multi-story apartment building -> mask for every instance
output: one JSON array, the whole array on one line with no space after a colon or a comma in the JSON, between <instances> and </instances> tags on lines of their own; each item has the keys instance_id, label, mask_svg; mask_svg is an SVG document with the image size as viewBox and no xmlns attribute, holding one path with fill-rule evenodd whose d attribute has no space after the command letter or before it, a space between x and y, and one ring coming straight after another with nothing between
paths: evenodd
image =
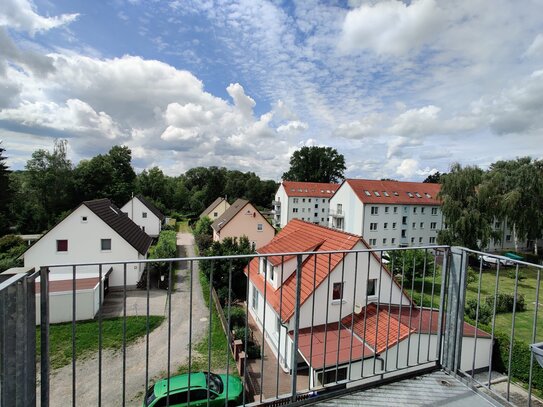
<instances>
[{"instance_id":1,"label":"multi-story apartment building","mask_svg":"<svg viewBox=\"0 0 543 407\"><path fill-rule=\"evenodd\" d=\"M436 197L440 189L440 184L391 181L365 180L347 179L341 185L330 200L329 225L334 228L358 235L363 236L371 246L387 247L431 245L436 244L437 232L444 226L440 200Z\"/></svg>"},{"instance_id":2,"label":"multi-story apartment building","mask_svg":"<svg viewBox=\"0 0 543 407\"><path fill-rule=\"evenodd\" d=\"M326 226L328 225L328 218L329 200L339 187L339 184L329 183L321 183L282 181L275 195L275 199L273 202L274 226L283 228L291 219L298 219Z\"/></svg>"}]
</instances>

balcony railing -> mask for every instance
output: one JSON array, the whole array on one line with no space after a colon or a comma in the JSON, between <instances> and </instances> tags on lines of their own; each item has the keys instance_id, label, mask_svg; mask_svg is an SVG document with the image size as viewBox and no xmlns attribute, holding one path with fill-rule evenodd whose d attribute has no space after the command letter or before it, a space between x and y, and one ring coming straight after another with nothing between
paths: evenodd
<instances>
[{"instance_id":1,"label":"balcony railing","mask_svg":"<svg viewBox=\"0 0 543 407\"><path fill-rule=\"evenodd\" d=\"M334 210L335 209L330 209L329 211L329 215L333 217L343 218L344 216L344 212L342 209L338 209Z\"/></svg>"},{"instance_id":2,"label":"balcony railing","mask_svg":"<svg viewBox=\"0 0 543 407\"><path fill-rule=\"evenodd\" d=\"M504 404L512 401L511 394L523 390L514 382L524 382L527 404L533 400L532 389L543 390L540 368L525 344L542 341L543 331L538 316L541 266L515 260L489 268L482 256L498 257L461 248L442 246L376 249L282 253L217 257L193 257L141 261L43 266L38 272L16 275L0 285L1 405L35 405L38 398L41 406L63 404L82 405L140 405L153 399L147 396L156 381L182 372L215 371L240 377L244 390L237 399L224 404L298 403L310 396L314 402L344 388L356 389L439 368L463 378L469 386ZM140 264L160 267L164 289L151 288L151 273L146 273L140 281L145 288L132 289L127 282ZM82 342L89 323L76 321L86 305L98 303L90 343ZM80 278L97 272L96 296L86 304ZM145 319L140 340L133 338L131 319L135 315ZM115 334L106 326L111 321L120 321L118 346L109 344ZM112 269L109 282L116 281L121 283L105 296L105 271ZM166 381L166 388L172 405L179 394L172 381ZM63 291L54 292L61 275L70 281ZM63 312L68 312L68 324L50 324ZM69 339L59 357L59 330ZM161 325L153 330L153 314L165 317ZM497 372L503 373L504 391L495 384ZM216 388L206 389L206 398L210 401ZM40 334L39 357L36 351L36 332ZM39 300L36 308L36 280L39 279ZM41 325L35 331L36 309ZM223 391L230 393L229 382L225 380ZM188 401L198 393L187 392Z\"/></svg>"}]
</instances>

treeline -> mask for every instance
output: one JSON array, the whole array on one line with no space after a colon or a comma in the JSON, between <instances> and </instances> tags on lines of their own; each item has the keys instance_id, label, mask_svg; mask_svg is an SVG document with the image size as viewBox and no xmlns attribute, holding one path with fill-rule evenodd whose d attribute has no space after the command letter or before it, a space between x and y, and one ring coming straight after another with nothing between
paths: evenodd
<instances>
[{"instance_id":1,"label":"treeline","mask_svg":"<svg viewBox=\"0 0 543 407\"><path fill-rule=\"evenodd\" d=\"M67 157L67 141L55 141L52 151L41 149L34 152L26 164L24 171L10 171L5 162L7 152L0 146L0 185L2 189L0 199L0 236L9 233L39 233L47 230L83 201L100 198L110 198L117 206L122 206L131 198L132 194L141 194L150 199L166 214L176 213L187 216L197 215L219 196L226 196L230 203L237 198L244 198L261 207L269 207L278 186L276 182L269 180L262 180L253 172L245 173L220 167L196 167L178 176L167 176L157 166L137 174L133 169L131 150L124 146L113 146L107 154L100 154L88 160L82 160L75 166Z\"/></svg>"},{"instance_id":2,"label":"treeline","mask_svg":"<svg viewBox=\"0 0 543 407\"><path fill-rule=\"evenodd\" d=\"M438 232L438 240L439 244L459 245L474 249L484 249L492 239L499 242L504 238L503 233L506 226L512 231L512 238L518 251L520 242L526 240L530 241L530 246L537 255L538 242L543 236L543 160L534 160L528 156L511 160L496 161L486 171L475 166L463 166L454 163L449 174L441 175L439 181L441 185L440 197L443 201L442 210L447 227Z\"/></svg>"}]
</instances>

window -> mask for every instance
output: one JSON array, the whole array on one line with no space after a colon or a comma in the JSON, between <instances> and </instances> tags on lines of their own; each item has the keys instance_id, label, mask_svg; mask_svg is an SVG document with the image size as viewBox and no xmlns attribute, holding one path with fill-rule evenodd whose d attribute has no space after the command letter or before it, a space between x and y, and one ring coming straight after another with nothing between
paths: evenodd
<instances>
[{"instance_id":1,"label":"window","mask_svg":"<svg viewBox=\"0 0 543 407\"><path fill-rule=\"evenodd\" d=\"M369 242L369 243L371 246L375 246L376 244L376 239L372 238L374 239L370 239Z\"/></svg>"},{"instance_id":2,"label":"window","mask_svg":"<svg viewBox=\"0 0 543 407\"><path fill-rule=\"evenodd\" d=\"M408 211L408 207L406 206L404 206L404 213L407 213Z\"/></svg>"},{"instance_id":3,"label":"window","mask_svg":"<svg viewBox=\"0 0 543 407\"><path fill-rule=\"evenodd\" d=\"M322 208L321 211L323 213L325 213L325 208Z\"/></svg>"},{"instance_id":4,"label":"window","mask_svg":"<svg viewBox=\"0 0 543 407\"><path fill-rule=\"evenodd\" d=\"M321 218L321 222L324 222L324 218Z\"/></svg>"},{"instance_id":5,"label":"window","mask_svg":"<svg viewBox=\"0 0 543 407\"><path fill-rule=\"evenodd\" d=\"M293 208L293 213L298 213L298 208Z\"/></svg>"},{"instance_id":6,"label":"window","mask_svg":"<svg viewBox=\"0 0 543 407\"><path fill-rule=\"evenodd\" d=\"M385 213L389 213L389 208L387 205L384 210Z\"/></svg>"},{"instance_id":7,"label":"window","mask_svg":"<svg viewBox=\"0 0 543 407\"><path fill-rule=\"evenodd\" d=\"M302 202L305 203L305 198L302 198Z\"/></svg>"},{"instance_id":8,"label":"window","mask_svg":"<svg viewBox=\"0 0 543 407\"><path fill-rule=\"evenodd\" d=\"M296 203L294 204L299 203L299 198L293 198L293 203Z\"/></svg>"},{"instance_id":9,"label":"window","mask_svg":"<svg viewBox=\"0 0 543 407\"><path fill-rule=\"evenodd\" d=\"M302 208L302 212L306 213L305 212L305 208Z\"/></svg>"},{"instance_id":10,"label":"window","mask_svg":"<svg viewBox=\"0 0 543 407\"><path fill-rule=\"evenodd\" d=\"M383 191L383 195L386 197L389 197L389 195L387 191Z\"/></svg>"},{"instance_id":11,"label":"window","mask_svg":"<svg viewBox=\"0 0 543 407\"><path fill-rule=\"evenodd\" d=\"M338 216L340 214L342 214L342 204L337 204L337 212Z\"/></svg>"},{"instance_id":12,"label":"window","mask_svg":"<svg viewBox=\"0 0 543 407\"><path fill-rule=\"evenodd\" d=\"M398 207L395 206L393 209L394 214L396 214L398 211Z\"/></svg>"},{"instance_id":13,"label":"window","mask_svg":"<svg viewBox=\"0 0 543 407\"><path fill-rule=\"evenodd\" d=\"M434 244L436 239L435 237L430 237L429 239L429 243L432 244Z\"/></svg>"},{"instance_id":14,"label":"window","mask_svg":"<svg viewBox=\"0 0 543 407\"><path fill-rule=\"evenodd\" d=\"M367 292L367 296L372 296L376 295L376 285L377 279L369 279L368 281Z\"/></svg>"},{"instance_id":15,"label":"window","mask_svg":"<svg viewBox=\"0 0 543 407\"><path fill-rule=\"evenodd\" d=\"M415 194L418 198L422 198L422 197L417 191Z\"/></svg>"},{"instance_id":16,"label":"window","mask_svg":"<svg viewBox=\"0 0 543 407\"><path fill-rule=\"evenodd\" d=\"M314 204L316 205L313 207L318 208L318 204Z\"/></svg>"},{"instance_id":17,"label":"window","mask_svg":"<svg viewBox=\"0 0 543 407\"><path fill-rule=\"evenodd\" d=\"M270 265L269 269L270 273L269 272L270 278L269 276L270 281L274 281L275 279L275 267L271 265Z\"/></svg>"},{"instance_id":18,"label":"window","mask_svg":"<svg viewBox=\"0 0 543 407\"><path fill-rule=\"evenodd\" d=\"M421 214L424 214L425 212L425 208L423 207L421 207Z\"/></svg>"},{"instance_id":19,"label":"window","mask_svg":"<svg viewBox=\"0 0 543 407\"><path fill-rule=\"evenodd\" d=\"M436 222L431 222L430 227L431 230L435 230L436 228Z\"/></svg>"},{"instance_id":20,"label":"window","mask_svg":"<svg viewBox=\"0 0 543 407\"><path fill-rule=\"evenodd\" d=\"M415 229L416 229L416 222L413 222L412 224L412 228Z\"/></svg>"},{"instance_id":21,"label":"window","mask_svg":"<svg viewBox=\"0 0 543 407\"><path fill-rule=\"evenodd\" d=\"M281 328L281 319L278 317L276 317L276 332L279 333Z\"/></svg>"},{"instance_id":22,"label":"window","mask_svg":"<svg viewBox=\"0 0 543 407\"><path fill-rule=\"evenodd\" d=\"M404 229L402 229L401 233L401 237L404 238L406 238L406 230Z\"/></svg>"},{"instance_id":23,"label":"window","mask_svg":"<svg viewBox=\"0 0 543 407\"><path fill-rule=\"evenodd\" d=\"M420 222L420 229L424 229L424 222Z\"/></svg>"},{"instance_id":24,"label":"window","mask_svg":"<svg viewBox=\"0 0 543 407\"><path fill-rule=\"evenodd\" d=\"M382 241L383 245L387 244L387 238L383 238Z\"/></svg>"},{"instance_id":25,"label":"window","mask_svg":"<svg viewBox=\"0 0 543 407\"><path fill-rule=\"evenodd\" d=\"M81 222L85 223L88 222L88 217L86 216L82 216L81 218Z\"/></svg>"},{"instance_id":26,"label":"window","mask_svg":"<svg viewBox=\"0 0 543 407\"><path fill-rule=\"evenodd\" d=\"M314 213L314 217L318 217L318 213Z\"/></svg>"},{"instance_id":27,"label":"window","mask_svg":"<svg viewBox=\"0 0 543 407\"><path fill-rule=\"evenodd\" d=\"M407 194L410 198L414 198L413 194L411 192L407 192Z\"/></svg>"},{"instance_id":28,"label":"window","mask_svg":"<svg viewBox=\"0 0 543 407\"><path fill-rule=\"evenodd\" d=\"M395 222L393 222L392 227L394 229L396 229L397 223Z\"/></svg>"},{"instance_id":29,"label":"window","mask_svg":"<svg viewBox=\"0 0 543 407\"><path fill-rule=\"evenodd\" d=\"M511 240L511 235L506 235L505 241L506 240L508 242L512 241Z\"/></svg>"},{"instance_id":30,"label":"window","mask_svg":"<svg viewBox=\"0 0 543 407\"><path fill-rule=\"evenodd\" d=\"M392 238L391 241L392 244L395 244L395 238Z\"/></svg>"},{"instance_id":31,"label":"window","mask_svg":"<svg viewBox=\"0 0 543 407\"><path fill-rule=\"evenodd\" d=\"M254 285L253 288L252 303L252 307L256 312L258 309L258 307L259 293L256 287Z\"/></svg>"},{"instance_id":32,"label":"window","mask_svg":"<svg viewBox=\"0 0 543 407\"><path fill-rule=\"evenodd\" d=\"M407 218L408 217L404 216L402 218L402 223L403 225L407 225Z\"/></svg>"},{"instance_id":33,"label":"window","mask_svg":"<svg viewBox=\"0 0 543 407\"><path fill-rule=\"evenodd\" d=\"M377 223L370 223L370 230L377 230Z\"/></svg>"},{"instance_id":34,"label":"window","mask_svg":"<svg viewBox=\"0 0 543 407\"><path fill-rule=\"evenodd\" d=\"M421 237L419 237L419 243L422 243L423 242L423 238Z\"/></svg>"},{"instance_id":35,"label":"window","mask_svg":"<svg viewBox=\"0 0 543 407\"><path fill-rule=\"evenodd\" d=\"M437 207L433 207L431 211L432 216L433 215L437 215L438 208Z\"/></svg>"},{"instance_id":36,"label":"window","mask_svg":"<svg viewBox=\"0 0 543 407\"><path fill-rule=\"evenodd\" d=\"M334 369L324 372L324 376L322 371L317 374L318 382L323 385L336 382L347 379L347 367L343 368ZM337 371L337 376L335 375Z\"/></svg>"},{"instance_id":37,"label":"window","mask_svg":"<svg viewBox=\"0 0 543 407\"><path fill-rule=\"evenodd\" d=\"M413 213L416 214L417 212L417 207L413 207Z\"/></svg>"},{"instance_id":38,"label":"window","mask_svg":"<svg viewBox=\"0 0 543 407\"><path fill-rule=\"evenodd\" d=\"M334 300L341 300L343 295L343 287L344 283L342 282L336 282L338 283L333 283L333 287L332 298Z\"/></svg>"},{"instance_id":39,"label":"window","mask_svg":"<svg viewBox=\"0 0 543 407\"><path fill-rule=\"evenodd\" d=\"M310 199L309 197L308 202L311 203L311 198Z\"/></svg>"},{"instance_id":40,"label":"window","mask_svg":"<svg viewBox=\"0 0 543 407\"><path fill-rule=\"evenodd\" d=\"M378 215L378 210L379 208L375 206L372 206L371 209L371 214L374 215Z\"/></svg>"},{"instance_id":41,"label":"window","mask_svg":"<svg viewBox=\"0 0 543 407\"><path fill-rule=\"evenodd\" d=\"M68 240L57 240L56 242L57 248L57 252L67 252L68 250Z\"/></svg>"},{"instance_id":42,"label":"window","mask_svg":"<svg viewBox=\"0 0 543 407\"><path fill-rule=\"evenodd\" d=\"M411 243L414 243L415 242L415 238L413 236L411 239Z\"/></svg>"},{"instance_id":43,"label":"window","mask_svg":"<svg viewBox=\"0 0 543 407\"><path fill-rule=\"evenodd\" d=\"M374 191L375 196L380 197L380 193L378 191Z\"/></svg>"},{"instance_id":44,"label":"window","mask_svg":"<svg viewBox=\"0 0 543 407\"><path fill-rule=\"evenodd\" d=\"M110 251L111 249L111 239L101 239L101 250L104 251Z\"/></svg>"},{"instance_id":45,"label":"window","mask_svg":"<svg viewBox=\"0 0 543 407\"><path fill-rule=\"evenodd\" d=\"M214 212L213 216L216 218L217 216L218 218L218 212Z\"/></svg>"},{"instance_id":46,"label":"window","mask_svg":"<svg viewBox=\"0 0 543 407\"><path fill-rule=\"evenodd\" d=\"M371 196L371 194L368 190L364 190L364 192L366 195L367 196Z\"/></svg>"},{"instance_id":47,"label":"window","mask_svg":"<svg viewBox=\"0 0 543 407\"><path fill-rule=\"evenodd\" d=\"M388 229L388 224L386 221L383 226L385 228L383 229Z\"/></svg>"},{"instance_id":48,"label":"window","mask_svg":"<svg viewBox=\"0 0 543 407\"><path fill-rule=\"evenodd\" d=\"M258 225L257 223L257 231L263 231L263 224L259 223Z\"/></svg>"},{"instance_id":49,"label":"window","mask_svg":"<svg viewBox=\"0 0 543 407\"><path fill-rule=\"evenodd\" d=\"M147 218L147 212L142 212L142 218Z\"/></svg>"}]
</instances>

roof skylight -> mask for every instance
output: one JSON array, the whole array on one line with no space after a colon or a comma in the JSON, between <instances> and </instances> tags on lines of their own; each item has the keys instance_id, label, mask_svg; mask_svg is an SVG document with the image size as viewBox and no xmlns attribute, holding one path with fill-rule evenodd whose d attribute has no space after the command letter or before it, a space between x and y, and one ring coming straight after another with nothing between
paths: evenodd
<instances>
[{"instance_id":1,"label":"roof skylight","mask_svg":"<svg viewBox=\"0 0 543 407\"><path fill-rule=\"evenodd\" d=\"M407 194L410 198L414 198L413 194L411 192L407 192Z\"/></svg>"},{"instance_id":2,"label":"roof skylight","mask_svg":"<svg viewBox=\"0 0 543 407\"><path fill-rule=\"evenodd\" d=\"M367 196L371 196L371 194L368 190L364 190L364 192Z\"/></svg>"},{"instance_id":3,"label":"roof skylight","mask_svg":"<svg viewBox=\"0 0 543 407\"><path fill-rule=\"evenodd\" d=\"M386 197L389 197L389 195L387 191L383 191L383 195Z\"/></svg>"},{"instance_id":4,"label":"roof skylight","mask_svg":"<svg viewBox=\"0 0 543 407\"><path fill-rule=\"evenodd\" d=\"M380 193L378 191L374 191L375 196L380 197Z\"/></svg>"},{"instance_id":5,"label":"roof skylight","mask_svg":"<svg viewBox=\"0 0 543 407\"><path fill-rule=\"evenodd\" d=\"M417 191L415 194L418 198L422 198L422 197Z\"/></svg>"}]
</instances>

